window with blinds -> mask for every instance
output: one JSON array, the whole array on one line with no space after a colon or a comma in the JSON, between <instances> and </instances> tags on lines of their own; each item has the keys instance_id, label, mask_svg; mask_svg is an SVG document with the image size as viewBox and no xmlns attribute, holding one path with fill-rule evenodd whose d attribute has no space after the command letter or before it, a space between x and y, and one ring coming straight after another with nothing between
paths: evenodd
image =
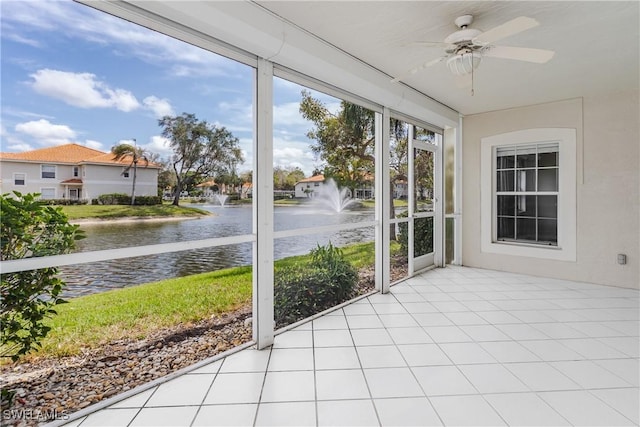
<instances>
[{"instance_id":1,"label":"window with blinds","mask_svg":"<svg viewBox=\"0 0 640 427\"><path fill-rule=\"evenodd\" d=\"M497 242L518 242L553 246L557 246L558 238L559 157L559 144L556 142L527 145L507 146L495 147L495 201L494 220Z\"/></svg>"}]
</instances>

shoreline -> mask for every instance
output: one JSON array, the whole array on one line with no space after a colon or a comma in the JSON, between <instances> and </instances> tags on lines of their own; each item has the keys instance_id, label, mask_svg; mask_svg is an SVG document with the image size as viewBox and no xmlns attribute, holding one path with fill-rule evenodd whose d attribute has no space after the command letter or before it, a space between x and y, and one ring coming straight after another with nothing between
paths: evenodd
<instances>
[{"instance_id":1,"label":"shoreline","mask_svg":"<svg viewBox=\"0 0 640 427\"><path fill-rule=\"evenodd\" d=\"M213 216L214 214L209 215L193 216L185 216L143 217L126 217L104 218L83 218L71 220L68 222L75 225L94 225L110 223L124 223L147 222L175 221L199 219L208 216Z\"/></svg>"}]
</instances>

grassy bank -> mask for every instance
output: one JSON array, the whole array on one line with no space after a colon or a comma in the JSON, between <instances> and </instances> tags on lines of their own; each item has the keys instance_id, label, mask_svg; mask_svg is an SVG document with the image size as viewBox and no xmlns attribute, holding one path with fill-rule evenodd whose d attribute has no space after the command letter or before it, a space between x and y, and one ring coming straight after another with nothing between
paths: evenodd
<instances>
[{"instance_id":1,"label":"grassy bank","mask_svg":"<svg viewBox=\"0 0 640 427\"><path fill-rule=\"evenodd\" d=\"M111 341L127 337L142 338L157 330L175 325L192 323L222 313L231 311L252 301L252 276L251 267L237 267L212 272L165 280L71 299L68 303L57 307L58 314L48 323L52 328L40 351L29 357L51 357L80 354L81 349L95 348ZM373 242L346 246L343 250L346 257L357 269L374 264L374 251ZM284 258L276 262L276 268L310 261L308 255Z\"/></svg>"},{"instance_id":2,"label":"grassy bank","mask_svg":"<svg viewBox=\"0 0 640 427\"><path fill-rule=\"evenodd\" d=\"M188 207L168 205L136 206L122 205L70 205L61 207L70 220L87 219L111 219L131 217L181 217L181 216L194 217L207 215L211 214L206 211L192 207Z\"/></svg>"}]
</instances>

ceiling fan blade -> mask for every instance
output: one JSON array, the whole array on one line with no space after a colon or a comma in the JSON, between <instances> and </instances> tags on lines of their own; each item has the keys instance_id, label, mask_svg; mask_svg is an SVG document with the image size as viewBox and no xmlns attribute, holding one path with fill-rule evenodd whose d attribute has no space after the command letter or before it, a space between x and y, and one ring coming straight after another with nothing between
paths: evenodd
<instances>
[{"instance_id":1,"label":"ceiling fan blade","mask_svg":"<svg viewBox=\"0 0 640 427\"><path fill-rule=\"evenodd\" d=\"M477 36L472 40L474 44L484 45L493 43L508 37L519 33L539 25L539 22L532 18L522 16L514 19L488 30Z\"/></svg>"},{"instance_id":2,"label":"ceiling fan blade","mask_svg":"<svg viewBox=\"0 0 640 427\"><path fill-rule=\"evenodd\" d=\"M417 72L434 65L444 60L447 56L443 56L430 61L424 63L408 71L402 75L395 78L391 80L392 83L396 83L404 80L412 75L417 73Z\"/></svg>"},{"instance_id":3,"label":"ceiling fan blade","mask_svg":"<svg viewBox=\"0 0 640 427\"><path fill-rule=\"evenodd\" d=\"M498 46L492 46L482 52L483 56L524 61L535 63L546 63L554 56L555 52L550 50L520 47Z\"/></svg>"}]
</instances>

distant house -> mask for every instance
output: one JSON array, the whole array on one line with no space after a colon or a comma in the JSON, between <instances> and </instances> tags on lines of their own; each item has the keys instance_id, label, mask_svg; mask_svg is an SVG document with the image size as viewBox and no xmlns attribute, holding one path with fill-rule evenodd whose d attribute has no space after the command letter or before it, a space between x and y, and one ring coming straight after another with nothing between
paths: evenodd
<instances>
[{"instance_id":1,"label":"distant house","mask_svg":"<svg viewBox=\"0 0 640 427\"><path fill-rule=\"evenodd\" d=\"M241 199L251 198L252 197L253 189L253 184L250 182L246 182L242 185L241 194Z\"/></svg>"},{"instance_id":2,"label":"distant house","mask_svg":"<svg viewBox=\"0 0 640 427\"><path fill-rule=\"evenodd\" d=\"M130 194L132 189L133 170L124 171L131 161L128 157L115 162L112 153L100 151L76 144L68 144L18 153L0 153L1 193L9 193L15 190L24 193L40 193L42 199L90 200L103 194L116 193ZM158 173L161 166L151 163L146 165L139 163L137 168L136 189L136 196L157 196Z\"/></svg>"},{"instance_id":3,"label":"distant house","mask_svg":"<svg viewBox=\"0 0 640 427\"><path fill-rule=\"evenodd\" d=\"M202 191L202 197L208 198L212 197L216 194L225 194L224 187L223 183L222 186L218 186L213 179L209 180L196 185L196 188Z\"/></svg>"},{"instance_id":4,"label":"distant house","mask_svg":"<svg viewBox=\"0 0 640 427\"><path fill-rule=\"evenodd\" d=\"M320 174L311 177L303 179L295 184L295 197L298 198L313 197L318 195L325 181L324 175Z\"/></svg>"}]
</instances>

